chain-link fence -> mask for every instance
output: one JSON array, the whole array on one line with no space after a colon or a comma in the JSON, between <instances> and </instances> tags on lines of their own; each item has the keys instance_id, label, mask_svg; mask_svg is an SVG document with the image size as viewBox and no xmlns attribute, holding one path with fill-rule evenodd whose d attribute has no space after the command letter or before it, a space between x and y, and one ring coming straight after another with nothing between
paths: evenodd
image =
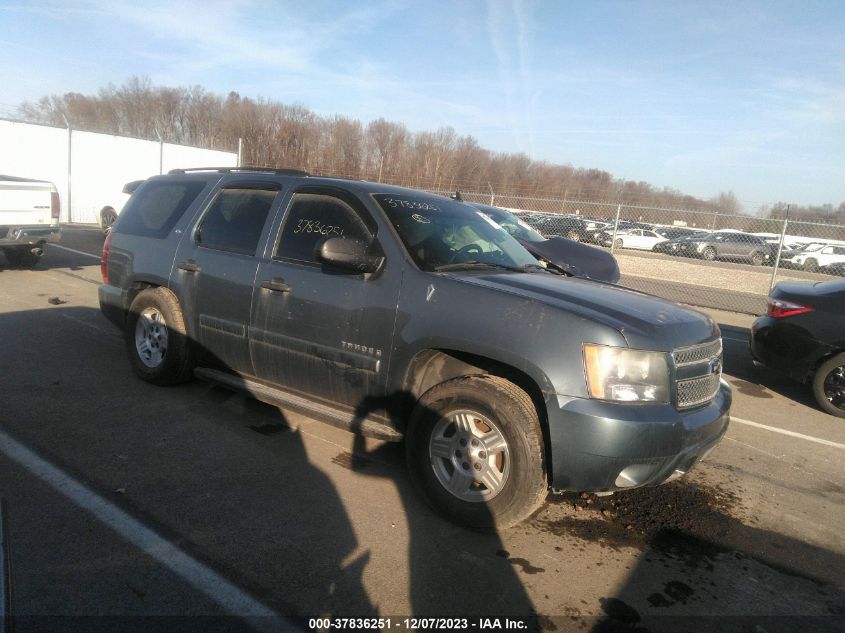
<instances>
[{"instance_id":1,"label":"chain-link fence","mask_svg":"<svg viewBox=\"0 0 845 633\"><path fill-rule=\"evenodd\" d=\"M562 236L612 251L620 266L621 285L690 305L760 315L766 311L766 296L775 284L783 280L824 281L845 276L845 225L759 218L743 215L683 210L579 200L531 198L460 192L465 200L488 204L509 210L546 237Z\"/></svg>"}]
</instances>

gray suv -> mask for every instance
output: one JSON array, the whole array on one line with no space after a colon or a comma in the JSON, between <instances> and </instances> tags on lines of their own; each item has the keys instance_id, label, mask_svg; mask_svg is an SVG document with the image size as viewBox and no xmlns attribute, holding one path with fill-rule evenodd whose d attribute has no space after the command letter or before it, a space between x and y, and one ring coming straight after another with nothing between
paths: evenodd
<instances>
[{"instance_id":1,"label":"gray suv","mask_svg":"<svg viewBox=\"0 0 845 633\"><path fill-rule=\"evenodd\" d=\"M608 284L575 278L543 268L512 236L489 217L461 201L389 185L316 177L292 170L210 169L172 172L146 180L133 194L104 245L100 309L123 330L131 366L142 379L161 386L199 377L368 436L404 442L412 480L432 506L456 522L479 528L517 524L539 507L549 490L609 492L659 483L686 472L715 446L728 428L731 391L721 377L722 348L719 329L709 317L670 302Z\"/></svg>"},{"instance_id":2,"label":"gray suv","mask_svg":"<svg viewBox=\"0 0 845 633\"><path fill-rule=\"evenodd\" d=\"M711 261L719 259L734 260L743 260L758 266L771 262L774 246L759 237L739 232L729 232L725 231L693 236L677 241L678 248L669 252L676 254L702 258Z\"/></svg>"}]
</instances>

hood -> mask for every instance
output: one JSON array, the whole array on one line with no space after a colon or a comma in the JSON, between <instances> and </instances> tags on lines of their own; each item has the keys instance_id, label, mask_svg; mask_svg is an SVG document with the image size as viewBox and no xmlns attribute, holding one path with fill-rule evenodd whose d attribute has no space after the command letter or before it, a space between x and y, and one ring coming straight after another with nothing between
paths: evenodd
<instances>
[{"instance_id":1,"label":"hood","mask_svg":"<svg viewBox=\"0 0 845 633\"><path fill-rule=\"evenodd\" d=\"M616 283L620 277L619 267L613 255L605 251L575 241L560 237L557 237L540 242L519 241L534 256L547 260L573 276L611 283Z\"/></svg>"},{"instance_id":2,"label":"hood","mask_svg":"<svg viewBox=\"0 0 845 633\"><path fill-rule=\"evenodd\" d=\"M611 327L618 330L632 348L666 351L711 340L719 335L719 329L712 319L706 315L666 300L618 286L539 273L494 273L479 275L451 274L450 277L461 282L522 296ZM567 336L564 331L559 336Z\"/></svg>"}]
</instances>

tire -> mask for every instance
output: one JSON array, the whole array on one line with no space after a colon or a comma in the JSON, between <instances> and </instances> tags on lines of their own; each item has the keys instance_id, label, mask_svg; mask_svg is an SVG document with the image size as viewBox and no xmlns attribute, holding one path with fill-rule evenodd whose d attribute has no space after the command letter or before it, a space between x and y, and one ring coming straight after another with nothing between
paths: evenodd
<instances>
[{"instance_id":1,"label":"tire","mask_svg":"<svg viewBox=\"0 0 845 633\"><path fill-rule=\"evenodd\" d=\"M112 226L118 217L116 211L111 207L105 207L100 211L101 223L101 227L104 235L107 235L111 230Z\"/></svg>"},{"instance_id":2,"label":"tire","mask_svg":"<svg viewBox=\"0 0 845 633\"><path fill-rule=\"evenodd\" d=\"M576 242L581 241L581 239L580 234L576 231L572 230L568 232L567 232L565 236L566 238Z\"/></svg>"},{"instance_id":3,"label":"tire","mask_svg":"<svg viewBox=\"0 0 845 633\"><path fill-rule=\"evenodd\" d=\"M133 369L139 377L150 383L158 385L169 385L191 380L194 363L191 345L187 337L182 312L175 295L167 289L159 287L146 289L140 292L132 302L126 323L125 338L126 349Z\"/></svg>"},{"instance_id":4,"label":"tire","mask_svg":"<svg viewBox=\"0 0 845 633\"><path fill-rule=\"evenodd\" d=\"M703 259L710 261L714 261L717 255L716 250L712 247L707 247L703 250L702 255Z\"/></svg>"},{"instance_id":5,"label":"tire","mask_svg":"<svg viewBox=\"0 0 845 633\"><path fill-rule=\"evenodd\" d=\"M33 268L40 260L42 255L31 252L33 247L26 246L24 247L12 247L4 248L3 252L10 265L17 267Z\"/></svg>"},{"instance_id":6,"label":"tire","mask_svg":"<svg viewBox=\"0 0 845 633\"><path fill-rule=\"evenodd\" d=\"M510 527L529 517L544 502L547 492L543 442L537 411L531 399L522 389L502 378L490 376L471 376L451 380L435 386L421 397L410 420L406 436L406 458L412 480L428 503L437 511L455 523L479 530ZM478 473L479 479L465 476L463 472ZM446 488L453 482L464 485L455 486L453 492Z\"/></svg>"},{"instance_id":7,"label":"tire","mask_svg":"<svg viewBox=\"0 0 845 633\"><path fill-rule=\"evenodd\" d=\"M803 269L808 272L817 272L819 267L816 259L810 258L805 261L803 265Z\"/></svg>"},{"instance_id":8,"label":"tire","mask_svg":"<svg viewBox=\"0 0 845 633\"><path fill-rule=\"evenodd\" d=\"M839 353L826 361L815 372L812 384L814 397L821 408L828 413L838 417L845 418L845 353Z\"/></svg>"},{"instance_id":9,"label":"tire","mask_svg":"<svg viewBox=\"0 0 845 633\"><path fill-rule=\"evenodd\" d=\"M623 241L620 237L613 242L614 249L615 248L616 249L623 248L624 246Z\"/></svg>"},{"instance_id":10,"label":"tire","mask_svg":"<svg viewBox=\"0 0 845 633\"><path fill-rule=\"evenodd\" d=\"M759 266L764 263L764 253L757 251L752 253L750 258L752 265Z\"/></svg>"}]
</instances>

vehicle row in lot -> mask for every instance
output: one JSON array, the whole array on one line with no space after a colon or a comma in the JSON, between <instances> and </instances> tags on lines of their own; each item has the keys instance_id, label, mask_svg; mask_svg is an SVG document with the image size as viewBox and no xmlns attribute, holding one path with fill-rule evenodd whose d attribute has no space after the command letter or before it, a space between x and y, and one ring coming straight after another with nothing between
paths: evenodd
<instances>
[{"instance_id":1,"label":"vehicle row in lot","mask_svg":"<svg viewBox=\"0 0 845 633\"><path fill-rule=\"evenodd\" d=\"M783 372L800 381L811 385L813 394L820 407L827 412L839 417L845 417L845 280L814 283L782 282L773 289L768 298L767 314L757 319L752 326L750 336L750 347L752 355L757 362Z\"/></svg>"},{"instance_id":2,"label":"vehicle row in lot","mask_svg":"<svg viewBox=\"0 0 845 633\"><path fill-rule=\"evenodd\" d=\"M621 220L616 224L608 219L556 214L530 212L520 213L520 217L547 238L562 235L570 239L608 247L645 250L661 253L710 260L728 260L743 261L756 265L772 265L776 259L780 236L769 234L756 235L734 230L709 231L693 227L665 226ZM781 254L780 265L787 268L800 268L808 271L842 275L845 267L845 244L821 242L785 242Z\"/></svg>"},{"instance_id":3,"label":"vehicle row in lot","mask_svg":"<svg viewBox=\"0 0 845 633\"><path fill-rule=\"evenodd\" d=\"M130 362L138 377L155 384L172 384L197 376L359 433L388 440L404 440L411 478L431 505L457 522L477 527L503 527L521 521L541 505L548 489L607 492L657 484L686 472L714 447L728 429L731 389L721 377L722 347L718 325L705 315L664 300L610 284L560 273L557 266L544 266L486 211L445 197L377 183L314 177L295 170L185 170L148 179L133 194L104 243L99 305L106 316L123 329Z\"/></svg>"}]
</instances>

